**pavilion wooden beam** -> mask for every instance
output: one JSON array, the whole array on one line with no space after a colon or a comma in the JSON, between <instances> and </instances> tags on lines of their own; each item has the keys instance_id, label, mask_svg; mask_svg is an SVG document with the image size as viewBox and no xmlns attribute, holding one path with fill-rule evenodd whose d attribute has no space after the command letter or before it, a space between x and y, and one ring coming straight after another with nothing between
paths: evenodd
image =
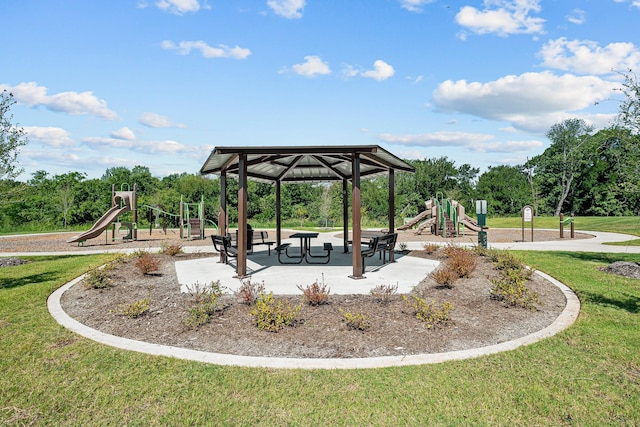
<instances>
[{"instance_id":1,"label":"pavilion wooden beam","mask_svg":"<svg viewBox=\"0 0 640 427\"><path fill-rule=\"evenodd\" d=\"M276 247L281 245L282 241L281 234L282 227L281 220L281 182L279 179L276 183L275 191L276 203Z\"/></svg>"},{"instance_id":2,"label":"pavilion wooden beam","mask_svg":"<svg viewBox=\"0 0 640 427\"><path fill-rule=\"evenodd\" d=\"M343 178L342 183L342 189L343 211L343 236L344 253L348 253L348 234L349 230L348 219L349 219L348 214L349 205L348 200L348 180Z\"/></svg>"},{"instance_id":3,"label":"pavilion wooden beam","mask_svg":"<svg viewBox=\"0 0 640 427\"><path fill-rule=\"evenodd\" d=\"M352 156L352 240L352 273L351 277L354 279L359 279L363 278L363 269L361 251L361 205L360 182L360 153L354 152Z\"/></svg>"},{"instance_id":4,"label":"pavilion wooden beam","mask_svg":"<svg viewBox=\"0 0 640 427\"><path fill-rule=\"evenodd\" d=\"M395 233L395 173L393 169L390 169L389 172L388 182L389 190L388 201L389 199L389 214L388 233ZM395 253L394 248L391 248L389 252L389 258L390 262L395 262Z\"/></svg>"},{"instance_id":5,"label":"pavilion wooden beam","mask_svg":"<svg viewBox=\"0 0 640 427\"><path fill-rule=\"evenodd\" d=\"M247 161L246 163L247 158L246 154L240 154L238 161L238 178L239 183L238 194L238 231L237 248L238 248L236 277L241 279L247 277L247 271L246 267L247 257Z\"/></svg>"},{"instance_id":6,"label":"pavilion wooden beam","mask_svg":"<svg viewBox=\"0 0 640 427\"><path fill-rule=\"evenodd\" d=\"M227 234L227 179L226 170L222 170L220 176L220 212L218 216L218 225L219 235L224 236ZM220 263L227 263L226 256L223 250L220 254Z\"/></svg>"}]
</instances>

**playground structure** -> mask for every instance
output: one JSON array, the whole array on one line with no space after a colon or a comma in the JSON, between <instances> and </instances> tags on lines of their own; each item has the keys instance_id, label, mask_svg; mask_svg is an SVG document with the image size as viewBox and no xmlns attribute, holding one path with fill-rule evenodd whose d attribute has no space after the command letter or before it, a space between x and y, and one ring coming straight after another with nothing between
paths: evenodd
<instances>
[{"instance_id":1,"label":"playground structure","mask_svg":"<svg viewBox=\"0 0 640 427\"><path fill-rule=\"evenodd\" d=\"M126 184L122 184L120 192L115 190L115 183L112 187L112 207L87 231L67 240L67 244L77 242L81 245L87 240L97 237L103 233L109 226L113 225L112 232L112 240L115 240L116 234L120 234L121 229L126 228L126 233L123 237L123 240L137 240L137 185L134 183L133 190ZM128 211L132 211L134 219L130 222L122 222L119 217ZM123 190L126 185L127 190Z\"/></svg>"},{"instance_id":2,"label":"playground structure","mask_svg":"<svg viewBox=\"0 0 640 427\"><path fill-rule=\"evenodd\" d=\"M179 219L180 223L180 238L189 240L196 239L204 239L205 235L204 200L204 195L199 203L188 203L184 202L181 195ZM192 217L191 210L197 211L197 217Z\"/></svg>"},{"instance_id":3,"label":"playground structure","mask_svg":"<svg viewBox=\"0 0 640 427\"><path fill-rule=\"evenodd\" d=\"M127 184L122 184L120 191L116 191L115 185L112 185L112 207L87 231L67 240L67 243L78 243L82 246L86 240L98 237L112 225L111 238L113 242L121 235L123 241L137 240L138 211L137 190L137 185L133 184L133 189ZM181 240L204 239L205 229L204 204L204 196L199 203L187 203L183 201L181 195L180 206L180 214L176 215L165 211L162 205L151 206L147 205L141 205L149 210L150 236L152 231L152 221L155 213L156 225L161 215L163 216L163 230L166 236L166 216L178 217ZM121 221L120 217L125 213L130 211L133 215L132 221Z\"/></svg>"},{"instance_id":4,"label":"playground structure","mask_svg":"<svg viewBox=\"0 0 640 427\"><path fill-rule=\"evenodd\" d=\"M151 236L153 228L153 217L155 214L155 223L157 228L159 225L159 220L162 215L162 228L165 236L167 233L166 217L172 217L178 219L180 238L184 240L203 239L205 238L206 219L204 213L204 195L198 203L190 203L184 202L181 195L178 215L166 211L163 205L143 205L143 207L148 209L149 233ZM211 223L216 227L215 223Z\"/></svg>"},{"instance_id":5,"label":"playground structure","mask_svg":"<svg viewBox=\"0 0 640 427\"><path fill-rule=\"evenodd\" d=\"M458 237L461 233L460 227L463 227L475 232L481 232L486 228L479 225L478 222L466 214L464 206L455 200L443 197L442 193L437 193L435 198L426 201L425 204L426 209L415 217L404 222L406 223L396 228L399 230L407 230L416 227L413 234L421 234L428 229L431 234L440 235L444 238L451 237Z\"/></svg>"}]
</instances>

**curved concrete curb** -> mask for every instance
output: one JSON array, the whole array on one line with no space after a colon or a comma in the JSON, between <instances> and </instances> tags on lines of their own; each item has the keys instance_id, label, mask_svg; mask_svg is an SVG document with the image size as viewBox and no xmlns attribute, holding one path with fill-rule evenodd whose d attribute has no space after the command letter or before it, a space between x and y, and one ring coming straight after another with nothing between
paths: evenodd
<instances>
[{"instance_id":1,"label":"curved concrete curb","mask_svg":"<svg viewBox=\"0 0 640 427\"><path fill-rule=\"evenodd\" d=\"M541 330L517 339L494 345L471 349L443 353L344 359L296 358L284 358L256 357L214 353L156 344L133 340L104 333L88 327L72 318L61 307L61 298L65 291L83 279L84 275L79 277L59 288L48 297L47 305L51 314L58 323L76 333L97 342L125 350L135 351L153 355L170 357L220 365L252 367L300 369L356 369L431 364L473 358L510 350L548 338L569 327L577 319L580 309L579 299L571 289L543 272L535 271L540 275L559 288L565 296L567 303L565 308L552 324Z\"/></svg>"}]
</instances>

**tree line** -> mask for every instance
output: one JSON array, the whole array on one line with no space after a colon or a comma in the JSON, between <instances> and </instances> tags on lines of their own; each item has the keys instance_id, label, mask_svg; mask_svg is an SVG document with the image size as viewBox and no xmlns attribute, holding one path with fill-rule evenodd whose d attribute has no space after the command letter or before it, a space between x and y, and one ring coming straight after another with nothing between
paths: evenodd
<instances>
[{"instance_id":1,"label":"tree line","mask_svg":"<svg viewBox=\"0 0 640 427\"><path fill-rule=\"evenodd\" d=\"M562 213L601 216L640 215L640 86L635 75L629 69L619 90L623 97L615 123L597 132L582 119L572 118L553 125L546 134L551 144L544 152L520 165L494 166L483 172L469 164L458 165L447 157L406 160L416 169L414 174L401 173L396 176L396 223L422 212L425 201L439 194L460 201L470 213L475 211L475 200L486 199L489 215L502 216L519 215L523 206L532 205L537 215L558 215ZM220 190L218 178L185 173L157 178L144 166L108 168L99 179L88 179L85 173L73 172L57 175L38 170L25 182L14 180L20 171L14 166L18 149L27 142L23 130L11 124L10 107L14 102L10 93L2 92L0 99L0 195L0 231L57 229L92 224L111 207L111 189L114 184L119 191L124 183L138 186L139 221L141 226L158 220L148 206L160 207L171 215L167 216L168 226L177 226L180 199L193 204L204 199L206 220L216 223L219 210ZM294 184L282 186L282 217L285 225L339 226L342 222L342 184ZM365 224L385 225L388 214L388 178L382 177L361 182L362 219ZM275 223L275 189L272 185L248 181L248 221L266 225ZM231 223L237 220L237 181L229 179L227 201Z\"/></svg>"}]
</instances>

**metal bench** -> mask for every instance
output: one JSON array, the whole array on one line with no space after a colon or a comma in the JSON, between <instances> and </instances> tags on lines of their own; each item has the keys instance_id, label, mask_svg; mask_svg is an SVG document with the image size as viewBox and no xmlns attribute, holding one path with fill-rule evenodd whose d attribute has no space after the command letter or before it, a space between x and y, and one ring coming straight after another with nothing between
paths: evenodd
<instances>
[{"instance_id":1,"label":"metal bench","mask_svg":"<svg viewBox=\"0 0 640 427\"><path fill-rule=\"evenodd\" d=\"M238 254L237 248L233 247L231 244L231 237L227 236L212 235L211 237L215 250L220 253L224 253L224 262L227 263L229 258L237 258Z\"/></svg>"},{"instance_id":2,"label":"metal bench","mask_svg":"<svg viewBox=\"0 0 640 427\"><path fill-rule=\"evenodd\" d=\"M394 250L397 239L397 233L392 233L379 236L375 236L371 238L367 244L367 248L362 250L361 254L362 258L363 272L365 268L365 258L371 257L378 253L380 257L383 261L383 264L386 263L386 253Z\"/></svg>"}]
</instances>

